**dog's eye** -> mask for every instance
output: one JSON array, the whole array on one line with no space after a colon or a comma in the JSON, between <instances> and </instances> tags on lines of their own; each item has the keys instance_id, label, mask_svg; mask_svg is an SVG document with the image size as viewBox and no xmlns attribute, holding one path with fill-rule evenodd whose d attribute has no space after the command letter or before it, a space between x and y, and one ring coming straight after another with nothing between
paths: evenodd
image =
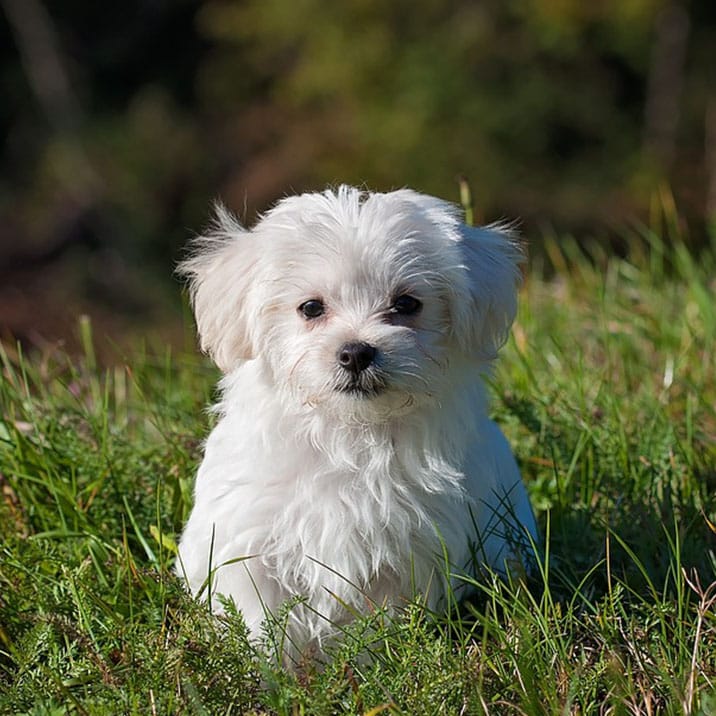
<instances>
[{"instance_id":1,"label":"dog's eye","mask_svg":"<svg viewBox=\"0 0 716 716\"><path fill-rule=\"evenodd\" d=\"M403 315L413 315L420 311L422 307L422 302L410 295L405 294L396 298L393 304L392 309L395 313Z\"/></svg>"},{"instance_id":2,"label":"dog's eye","mask_svg":"<svg viewBox=\"0 0 716 716\"><path fill-rule=\"evenodd\" d=\"M325 310L323 302L317 299L312 299L305 302L298 307L299 312L307 319L312 319L317 318L324 314Z\"/></svg>"}]
</instances>

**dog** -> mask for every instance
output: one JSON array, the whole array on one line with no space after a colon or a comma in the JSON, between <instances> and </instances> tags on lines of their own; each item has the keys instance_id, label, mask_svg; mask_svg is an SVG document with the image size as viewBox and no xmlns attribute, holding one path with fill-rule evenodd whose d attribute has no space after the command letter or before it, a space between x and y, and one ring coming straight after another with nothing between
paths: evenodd
<instances>
[{"instance_id":1,"label":"dog","mask_svg":"<svg viewBox=\"0 0 716 716\"><path fill-rule=\"evenodd\" d=\"M177 570L194 594L210 600L213 611L221 613L228 598L241 610L250 634L259 638L263 623L289 601L285 624L286 654L322 653L354 614L373 604L395 610L420 593L428 609L440 609L449 590L461 593L460 573L476 576L486 567L503 575L518 563L528 563L538 536L534 516L513 455L500 429L488 417L484 380L514 321L522 253L518 240L504 227L471 228L461 223L457 209L445 201L406 189L379 194L345 187L284 198L248 231L220 205L210 232L195 241L191 255L178 269L187 279L201 345L222 371L216 426L208 437L196 482L193 508L180 540Z\"/></svg>"}]
</instances>

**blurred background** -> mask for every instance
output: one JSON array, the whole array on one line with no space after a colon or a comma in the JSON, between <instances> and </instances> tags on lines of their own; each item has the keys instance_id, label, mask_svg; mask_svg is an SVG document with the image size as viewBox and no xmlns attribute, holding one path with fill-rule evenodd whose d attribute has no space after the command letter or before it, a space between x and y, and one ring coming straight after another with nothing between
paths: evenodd
<instances>
[{"instance_id":1,"label":"blurred background","mask_svg":"<svg viewBox=\"0 0 716 716\"><path fill-rule=\"evenodd\" d=\"M713 234L716 202L716 4L711 0L672 3L667 0L395 0L126 0L122 4L79 0L0 0L0 137L0 337L45 350L59 342L70 349L77 338L77 315L89 314L96 335L120 346L140 335L164 343L184 341L181 288L172 272L188 239L206 224L211 202L219 197L247 223L284 194L348 181L384 191L405 185L458 202L458 176L465 175L472 186L479 221L517 217L536 254L544 234L591 237L618 251L634 225L648 224L655 197L673 196L689 242L696 250Z\"/></svg>"}]
</instances>

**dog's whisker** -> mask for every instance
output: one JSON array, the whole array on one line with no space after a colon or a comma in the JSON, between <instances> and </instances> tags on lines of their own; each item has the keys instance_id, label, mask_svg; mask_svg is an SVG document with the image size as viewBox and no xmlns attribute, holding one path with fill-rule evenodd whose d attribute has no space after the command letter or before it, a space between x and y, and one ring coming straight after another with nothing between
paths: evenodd
<instances>
[{"instance_id":1,"label":"dog's whisker","mask_svg":"<svg viewBox=\"0 0 716 716\"><path fill-rule=\"evenodd\" d=\"M301 362L307 355L310 349L306 349L302 355L295 361L290 370L288 374L288 381L289 383L293 380L294 373Z\"/></svg>"},{"instance_id":2,"label":"dog's whisker","mask_svg":"<svg viewBox=\"0 0 716 716\"><path fill-rule=\"evenodd\" d=\"M432 362L441 369L445 368L444 362L435 357L429 353L421 346L417 346L418 351L427 359Z\"/></svg>"}]
</instances>

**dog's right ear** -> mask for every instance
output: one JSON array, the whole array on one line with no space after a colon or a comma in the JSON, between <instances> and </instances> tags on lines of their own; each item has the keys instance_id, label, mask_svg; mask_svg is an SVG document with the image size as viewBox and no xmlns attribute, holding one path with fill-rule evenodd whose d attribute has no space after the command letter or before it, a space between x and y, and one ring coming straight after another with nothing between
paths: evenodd
<instances>
[{"instance_id":1,"label":"dog's right ear","mask_svg":"<svg viewBox=\"0 0 716 716\"><path fill-rule=\"evenodd\" d=\"M253 358L255 348L255 322L252 318L252 299L258 279L257 268L259 254L254 236L241 225L222 205L216 204L214 222L207 234L194 240L191 249L192 255L180 263L177 269L178 274L188 279L190 298L196 320L201 349L209 355L223 372L228 373L239 361Z\"/></svg>"}]
</instances>

